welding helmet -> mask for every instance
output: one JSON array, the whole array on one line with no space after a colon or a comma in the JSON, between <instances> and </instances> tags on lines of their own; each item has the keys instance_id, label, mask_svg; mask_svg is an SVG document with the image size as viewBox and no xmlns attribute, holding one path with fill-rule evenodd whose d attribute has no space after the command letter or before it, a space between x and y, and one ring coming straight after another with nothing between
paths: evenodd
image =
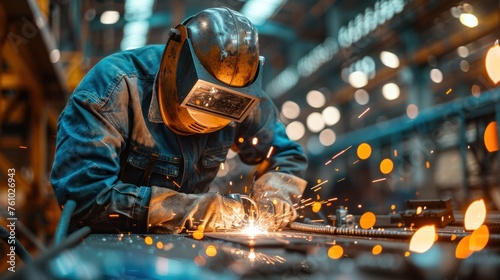
<instances>
[{"instance_id":1,"label":"welding helmet","mask_svg":"<svg viewBox=\"0 0 500 280\"><path fill-rule=\"evenodd\" d=\"M203 11L187 19L175 28L170 30L169 37L161 60L158 78L158 88L159 106L163 121L174 132L181 135L185 135L214 132L224 127L233 121L242 122L245 118L260 101L261 85L261 77L263 58L259 56L258 35L254 26L244 15L227 8L211 8Z\"/></svg>"}]
</instances>

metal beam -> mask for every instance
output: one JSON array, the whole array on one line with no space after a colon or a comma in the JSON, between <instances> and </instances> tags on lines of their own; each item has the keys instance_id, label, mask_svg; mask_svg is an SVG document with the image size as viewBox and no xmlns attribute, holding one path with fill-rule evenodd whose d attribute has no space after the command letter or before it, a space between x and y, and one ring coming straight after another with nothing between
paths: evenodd
<instances>
[{"instance_id":1,"label":"metal beam","mask_svg":"<svg viewBox=\"0 0 500 280\"><path fill-rule=\"evenodd\" d=\"M51 34L48 24L42 15L35 1L31 0L23 0L21 1L2 1L0 4L3 8L7 19L7 30L3 48L5 59L9 59L22 62L29 66L29 71L32 72L42 80L41 89L48 94L46 97L55 100L67 99L68 94L62 72L62 65L59 63L52 63L49 58L49 54L56 49L56 43ZM10 55L10 58L7 54L7 50Z\"/></svg>"},{"instance_id":2,"label":"metal beam","mask_svg":"<svg viewBox=\"0 0 500 280\"><path fill-rule=\"evenodd\" d=\"M0 88L3 89L13 89L26 88L25 84L21 82L21 80L19 76L13 73L1 73L0 78Z\"/></svg>"},{"instance_id":3,"label":"metal beam","mask_svg":"<svg viewBox=\"0 0 500 280\"><path fill-rule=\"evenodd\" d=\"M49 119L53 123L55 112L49 113L49 109L59 111L61 105L67 100L68 93L62 71L62 63L53 63L50 58L51 51L56 50L55 42L52 37L47 23L41 15L36 3L32 0L23 1L2 1L1 3L7 15L7 36L0 47L2 55L12 71L18 75L25 86L28 93L28 98L19 101L28 107L24 131L18 131L28 136L26 148L29 149L29 158L20 160L28 161L33 178L28 182L24 179L25 191L29 204L25 204L25 215L32 216L37 213L38 218L29 221L30 228L37 231L38 237L45 238L47 227L42 223L43 215L43 209L52 202L52 197L49 193L48 172L48 137L47 132ZM19 164L17 161L13 163L0 154L0 165L2 172ZM16 174L16 179L21 177Z\"/></svg>"}]
</instances>

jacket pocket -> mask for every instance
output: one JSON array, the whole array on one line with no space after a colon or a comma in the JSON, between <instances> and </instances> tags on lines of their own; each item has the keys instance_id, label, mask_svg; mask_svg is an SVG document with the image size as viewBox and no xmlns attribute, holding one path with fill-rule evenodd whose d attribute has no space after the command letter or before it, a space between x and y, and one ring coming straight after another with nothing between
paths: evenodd
<instances>
[{"instance_id":1,"label":"jacket pocket","mask_svg":"<svg viewBox=\"0 0 500 280\"><path fill-rule=\"evenodd\" d=\"M154 185L176 189L179 187L175 187L175 180L179 175L181 162L181 158L177 156L164 155L160 155L156 153L141 150L138 146L133 146L125 157L126 157L125 162L122 161L121 172L120 179L125 183L132 183L132 184L149 186Z\"/></svg>"},{"instance_id":2,"label":"jacket pocket","mask_svg":"<svg viewBox=\"0 0 500 280\"><path fill-rule=\"evenodd\" d=\"M177 177L179 174L179 166L181 161L181 157L171 156L161 156L155 153L148 154L142 153L134 149L130 153L127 159L127 163L131 165L140 169L145 170L149 168L152 172L171 177Z\"/></svg>"},{"instance_id":3,"label":"jacket pocket","mask_svg":"<svg viewBox=\"0 0 500 280\"><path fill-rule=\"evenodd\" d=\"M219 167L221 163L225 162L226 158L230 145L226 145L228 146L223 146L218 148L212 149L206 149L203 154L202 157L202 163L204 168L210 168Z\"/></svg>"}]
</instances>

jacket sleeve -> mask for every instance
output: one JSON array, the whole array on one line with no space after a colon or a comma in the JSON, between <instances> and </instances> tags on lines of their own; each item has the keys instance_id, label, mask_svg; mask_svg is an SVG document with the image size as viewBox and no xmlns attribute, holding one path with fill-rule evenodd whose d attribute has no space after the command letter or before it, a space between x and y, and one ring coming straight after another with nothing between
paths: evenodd
<instances>
[{"instance_id":1,"label":"jacket sleeve","mask_svg":"<svg viewBox=\"0 0 500 280\"><path fill-rule=\"evenodd\" d=\"M298 177L304 177L307 166L307 159L300 145L294 141L291 141L286 134L285 127L278 119L277 109L274 104L266 93L262 92L260 103L249 115L241 125L235 140L236 149L242 161L248 164L260 164L259 171L259 176L266 173L273 172L278 172L292 175Z\"/></svg>"},{"instance_id":2,"label":"jacket sleeve","mask_svg":"<svg viewBox=\"0 0 500 280\"><path fill-rule=\"evenodd\" d=\"M59 118L55 157L51 174L51 183L58 201L62 205L69 200L73 200L78 204L71 220L71 228L89 226L96 232L147 232L148 208L151 192L149 187L126 184L119 180L120 164L120 154L126 142L125 134L119 127L128 127L128 118L117 120L117 114L123 114L127 116L126 106L116 106L106 109L102 99L88 91L80 91L74 93Z\"/></svg>"}]
</instances>

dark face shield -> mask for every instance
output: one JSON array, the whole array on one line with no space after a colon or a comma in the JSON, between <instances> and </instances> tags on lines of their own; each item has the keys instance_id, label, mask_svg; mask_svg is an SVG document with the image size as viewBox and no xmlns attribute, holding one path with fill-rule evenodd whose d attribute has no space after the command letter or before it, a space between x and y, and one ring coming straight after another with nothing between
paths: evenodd
<instances>
[{"instance_id":1,"label":"dark face shield","mask_svg":"<svg viewBox=\"0 0 500 280\"><path fill-rule=\"evenodd\" d=\"M261 92L261 77L263 57L260 58L260 63L255 80L252 84L246 87L229 87L211 76L200 62L196 56L189 38L184 41L180 54L181 59L179 59L177 67L177 82L176 80L178 99L181 107L191 110L196 110L208 114L238 122L242 122L245 118L259 102L260 98L255 96Z\"/></svg>"},{"instance_id":2,"label":"dark face shield","mask_svg":"<svg viewBox=\"0 0 500 280\"><path fill-rule=\"evenodd\" d=\"M182 24L171 30L162 58L158 75L158 102L163 121L169 129L180 135L203 134L218 131L232 122L241 122L246 118L259 102L262 95L261 78L263 57L259 57L257 32L252 24L240 14L226 8L215 8L203 11L191 18L186 25Z\"/></svg>"}]
</instances>

